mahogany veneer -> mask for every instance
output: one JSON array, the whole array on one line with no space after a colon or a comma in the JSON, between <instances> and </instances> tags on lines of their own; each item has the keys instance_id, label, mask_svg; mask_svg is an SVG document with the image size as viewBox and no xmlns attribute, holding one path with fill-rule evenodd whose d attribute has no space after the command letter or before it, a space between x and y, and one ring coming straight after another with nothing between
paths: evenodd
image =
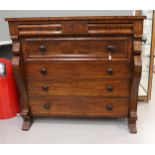
<instances>
[{"instance_id":1,"label":"mahogany veneer","mask_svg":"<svg viewBox=\"0 0 155 155\"><path fill-rule=\"evenodd\" d=\"M23 130L27 130L29 129L34 117L40 116L63 117L103 117L116 118L121 117L128 118L128 125L131 133L136 133L137 107L138 90L141 73L141 43L143 27L143 21L145 17L139 16L101 16L99 17L60 17L38 18L8 18L5 20L9 22L10 33L13 44L12 50L14 54L12 62L15 76L20 91L21 105L21 114L24 120Z\"/></svg>"}]
</instances>

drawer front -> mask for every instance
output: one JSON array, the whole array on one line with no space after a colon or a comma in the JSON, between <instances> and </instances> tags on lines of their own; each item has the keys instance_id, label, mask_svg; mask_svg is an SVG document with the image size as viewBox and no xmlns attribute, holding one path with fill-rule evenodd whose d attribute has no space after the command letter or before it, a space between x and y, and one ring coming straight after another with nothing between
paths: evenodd
<instances>
[{"instance_id":1,"label":"drawer front","mask_svg":"<svg viewBox=\"0 0 155 155\"><path fill-rule=\"evenodd\" d=\"M30 98L30 105L32 113L35 116L70 116L68 117L74 116L85 117L85 116L89 117L93 116L100 117L104 116L105 117L118 117L127 116L128 112L128 99L123 98L109 99L104 98L100 97L91 97L93 96L87 97L67 97L69 96L64 97L60 96L62 97L57 97L43 98L45 97L39 98Z\"/></svg>"},{"instance_id":2,"label":"drawer front","mask_svg":"<svg viewBox=\"0 0 155 155\"><path fill-rule=\"evenodd\" d=\"M131 76L130 69L130 64L125 62L126 63L120 62L112 62L94 61L64 61L60 60L62 61L42 62L29 62L25 63L25 68L26 74L29 79L33 79L34 77L37 79L45 80L64 79L76 79L74 78L83 79L92 79L101 78L122 79L127 78L128 80Z\"/></svg>"},{"instance_id":3,"label":"drawer front","mask_svg":"<svg viewBox=\"0 0 155 155\"><path fill-rule=\"evenodd\" d=\"M80 21L60 21L44 22L40 23L42 24L37 23L25 24L19 24L18 26L18 30L19 36L51 36L74 35L74 36L79 35L99 35L120 34L133 34L133 24L117 23L113 23L109 22L107 23L104 21L99 22L99 20L96 24L96 19L94 22L93 19L90 23L90 21L78 20Z\"/></svg>"},{"instance_id":4,"label":"drawer front","mask_svg":"<svg viewBox=\"0 0 155 155\"><path fill-rule=\"evenodd\" d=\"M79 57L83 56L94 57L102 57L109 58L109 54L111 54L112 58L127 58L130 56L131 52L131 42L130 38L126 37L118 38L115 37L111 38L96 38L92 37L90 38L28 38L24 40L23 41L23 47L24 57L27 58L39 58L60 57L74 57L72 56Z\"/></svg>"},{"instance_id":5,"label":"drawer front","mask_svg":"<svg viewBox=\"0 0 155 155\"><path fill-rule=\"evenodd\" d=\"M73 79L71 80L61 80L45 81L47 80L42 81L32 80L28 80L28 88L29 96L33 96L40 95L47 96L51 95L60 96L62 95L67 96L67 95L72 96L98 96L117 97L128 97L129 95L129 80L121 80L123 81L115 80L85 80Z\"/></svg>"}]
</instances>

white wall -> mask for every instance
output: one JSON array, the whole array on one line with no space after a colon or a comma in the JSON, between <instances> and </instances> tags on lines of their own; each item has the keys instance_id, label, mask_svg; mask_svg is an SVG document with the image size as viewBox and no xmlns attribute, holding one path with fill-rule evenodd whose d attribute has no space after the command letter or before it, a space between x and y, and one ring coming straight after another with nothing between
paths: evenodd
<instances>
[{"instance_id":1,"label":"white wall","mask_svg":"<svg viewBox=\"0 0 155 155\"><path fill-rule=\"evenodd\" d=\"M109 11L101 10L87 10L89 11L82 10L84 11L78 10L61 10L51 11L53 10L39 11L40 10L35 11L31 10L31 11L24 10L14 11L10 10L6 10L4 11L0 11L0 42L4 41L8 41L10 40L8 27L7 22L4 21L4 18L9 17L43 17L60 16L113 16L117 15L119 16L124 15L122 16L129 15L133 15L133 11L131 10L120 10L122 11L116 10L107 10Z\"/></svg>"}]
</instances>

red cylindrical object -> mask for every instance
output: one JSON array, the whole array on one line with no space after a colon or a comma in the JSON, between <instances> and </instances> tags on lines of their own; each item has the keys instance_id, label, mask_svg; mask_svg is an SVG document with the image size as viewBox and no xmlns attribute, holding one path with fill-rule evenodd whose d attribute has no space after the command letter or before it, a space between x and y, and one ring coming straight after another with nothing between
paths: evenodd
<instances>
[{"instance_id":1,"label":"red cylindrical object","mask_svg":"<svg viewBox=\"0 0 155 155\"><path fill-rule=\"evenodd\" d=\"M10 118L16 116L16 115L19 111L19 97L16 82L14 76L13 77L12 65L10 61L6 59L0 59L0 63L3 64L5 64L5 74L4 76L0 76L0 119L5 119Z\"/></svg>"}]
</instances>

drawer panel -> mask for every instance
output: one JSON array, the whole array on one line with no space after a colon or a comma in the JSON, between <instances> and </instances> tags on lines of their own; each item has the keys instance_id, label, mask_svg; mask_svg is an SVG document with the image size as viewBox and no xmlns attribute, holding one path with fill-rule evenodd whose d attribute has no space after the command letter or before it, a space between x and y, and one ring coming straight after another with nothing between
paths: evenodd
<instances>
[{"instance_id":1,"label":"drawer panel","mask_svg":"<svg viewBox=\"0 0 155 155\"><path fill-rule=\"evenodd\" d=\"M69 117L73 116L80 117L89 117L93 116L100 117L104 116L105 117L123 117L127 116L128 112L128 99L122 98L108 99L100 97L71 97L65 96L67 97L62 96L60 97L55 97L43 98L45 97L39 98L30 98L30 104L31 110L33 115L37 116L64 116Z\"/></svg>"},{"instance_id":2,"label":"drawer panel","mask_svg":"<svg viewBox=\"0 0 155 155\"><path fill-rule=\"evenodd\" d=\"M46 61L44 62L26 62L25 64L25 68L26 74L28 78L33 79L34 77L37 79L45 80L64 79L73 79L77 78L81 79L92 79L101 78L122 79L127 78L128 80L131 76L130 69L130 64L125 62L114 62L110 61L108 64L108 62L98 61L64 61L60 60L62 61L54 61L50 62Z\"/></svg>"},{"instance_id":3,"label":"drawer panel","mask_svg":"<svg viewBox=\"0 0 155 155\"><path fill-rule=\"evenodd\" d=\"M117 97L128 97L129 95L129 80L125 80L121 81L117 80L85 80L73 79L71 80L61 80L45 81L47 80L42 81L32 80L28 80L28 88L29 96L33 96L40 95L47 96L52 95L61 96L65 95L66 97L67 95L74 96L98 96Z\"/></svg>"},{"instance_id":4,"label":"drawer panel","mask_svg":"<svg viewBox=\"0 0 155 155\"><path fill-rule=\"evenodd\" d=\"M131 24L117 24L103 23L105 24L101 23L103 24L99 23L94 23L96 24L88 24L88 32L91 34L132 34L133 32L133 25Z\"/></svg>"},{"instance_id":5,"label":"drawer panel","mask_svg":"<svg viewBox=\"0 0 155 155\"><path fill-rule=\"evenodd\" d=\"M23 40L23 47L24 57L27 58L39 58L60 57L74 57L72 56L79 57L83 56L92 57L103 57L107 58L109 57L109 53L111 53L113 59L114 58L126 58L130 56L131 52L131 42L130 38L126 37L100 38L101 37L93 38L95 37L87 38L73 38L67 37L69 38L28 38Z\"/></svg>"},{"instance_id":6,"label":"drawer panel","mask_svg":"<svg viewBox=\"0 0 155 155\"><path fill-rule=\"evenodd\" d=\"M36 24L33 24L29 25L18 25L18 29L20 37L21 36L33 36L48 35L60 35L62 32L62 25L60 24L41 24L43 25Z\"/></svg>"}]
</instances>

